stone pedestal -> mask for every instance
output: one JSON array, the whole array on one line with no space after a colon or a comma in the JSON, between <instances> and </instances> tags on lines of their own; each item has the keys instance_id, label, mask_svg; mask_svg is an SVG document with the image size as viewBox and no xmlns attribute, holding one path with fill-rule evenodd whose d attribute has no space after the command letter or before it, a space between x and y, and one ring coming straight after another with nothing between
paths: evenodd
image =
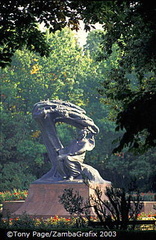
<instances>
[{"instance_id":1,"label":"stone pedestal","mask_svg":"<svg viewBox=\"0 0 156 240\"><path fill-rule=\"evenodd\" d=\"M69 213L66 211L61 203L59 203L59 196L62 196L64 189L68 189L71 188L75 191L78 191L81 196L85 199L88 199L90 195L94 195L94 188L99 187L103 193L106 189L106 187L110 187L112 185L108 182L101 184L91 184L90 187L83 183L73 183L71 182L70 184L62 183L40 184L31 184L28 192L28 196L25 202L18 210L13 213L14 216L18 216L23 214L24 213L25 213L31 216L37 217L41 217L46 218L57 215L58 216L69 216ZM106 198L105 194L102 198Z\"/></svg>"},{"instance_id":2,"label":"stone pedestal","mask_svg":"<svg viewBox=\"0 0 156 240\"><path fill-rule=\"evenodd\" d=\"M2 216L4 217L8 217L10 215L14 212L18 210L24 203L26 201L22 200L16 200L12 201L4 201L3 204Z\"/></svg>"}]
</instances>

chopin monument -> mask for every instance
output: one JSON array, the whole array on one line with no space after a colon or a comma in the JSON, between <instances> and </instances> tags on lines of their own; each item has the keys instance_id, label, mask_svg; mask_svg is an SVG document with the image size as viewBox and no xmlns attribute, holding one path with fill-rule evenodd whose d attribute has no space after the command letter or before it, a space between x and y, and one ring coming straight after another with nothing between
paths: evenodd
<instances>
[{"instance_id":1,"label":"chopin monument","mask_svg":"<svg viewBox=\"0 0 156 240\"><path fill-rule=\"evenodd\" d=\"M35 182L38 183L43 183L63 181L70 181L79 182L85 178L93 182L99 183L103 183L104 181L99 174L95 169L88 165L84 164L85 155L86 151L91 151L95 146L95 141L94 137L99 131L98 127L94 124L93 120L86 116L86 112L81 108L73 104L66 102L56 100L54 101L43 101L35 104L33 111L33 117L38 123L40 127L42 134L44 143L46 146L49 158L52 164L52 169L46 174ZM63 122L71 125L76 127L79 131L79 135L77 139L75 139L66 147L63 146L57 134L55 124L58 122Z\"/></svg>"},{"instance_id":2,"label":"chopin monument","mask_svg":"<svg viewBox=\"0 0 156 240\"><path fill-rule=\"evenodd\" d=\"M22 207L15 212L14 215L19 215L25 212L30 215L48 217L54 215L68 215L68 214L59 203L58 197L63 194L63 190L67 188L72 188L80 193L86 200L93 191L94 190L84 183L84 179L87 179L93 188L97 186L104 190L106 187L111 185L111 183L104 180L96 169L84 163L86 151L91 151L95 146L95 137L99 131L98 127L94 124L93 120L87 116L85 111L81 108L72 103L59 100L48 101L41 101L35 104L32 113L33 117L37 122L41 131L44 144L45 144L52 167L49 172L48 172L39 179L38 179L30 185L28 197ZM64 147L57 134L56 123L62 122L76 127L78 131L78 137L71 141L68 146Z\"/></svg>"}]
</instances>

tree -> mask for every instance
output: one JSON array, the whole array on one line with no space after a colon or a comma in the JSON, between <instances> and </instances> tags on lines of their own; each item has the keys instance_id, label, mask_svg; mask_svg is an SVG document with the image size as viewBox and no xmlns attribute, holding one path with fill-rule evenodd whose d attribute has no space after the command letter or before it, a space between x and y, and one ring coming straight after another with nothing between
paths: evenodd
<instances>
[{"instance_id":1,"label":"tree","mask_svg":"<svg viewBox=\"0 0 156 240\"><path fill-rule=\"evenodd\" d=\"M23 181L22 187L24 188L28 187L29 182L43 175L50 166L49 166L45 148L41 140L40 132L32 118L31 113L33 105L41 100L55 98L62 98L63 93L66 97L66 100L83 102L83 100L78 100L82 94L81 91L80 84L77 80L77 69L81 67L86 60L81 53L81 49L77 47L76 40L72 37L73 33L67 29L62 30L48 36L48 40L51 48L53 48L53 52L49 58L41 58L38 54L32 53L26 49L16 51L16 52L12 60L12 65L1 70L2 90L1 96L2 106L1 110L2 130L1 169L2 173L0 178L4 180L4 185L1 184L1 189L9 183L10 176L10 172L13 171L13 164L21 166L25 169L24 174L18 176L28 179L28 181ZM61 135L68 143L70 136L67 132L73 130L68 128L66 133L65 131L66 128L62 128ZM82 67L82 72L79 70L79 77L86 69ZM12 188L13 184L7 187ZM63 58L59 58L61 54ZM17 183L16 189L18 186L18 181Z\"/></svg>"},{"instance_id":2,"label":"tree","mask_svg":"<svg viewBox=\"0 0 156 240\"><path fill-rule=\"evenodd\" d=\"M0 6L0 41L1 49L0 56L0 66L4 67L11 62L11 58L17 49L21 49L24 45L30 50L38 52L43 56L49 56L49 46L46 41L44 34L38 27L39 24L43 23L45 27L49 28L51 32L56 32L54 31L60 30L66 26L70 26L71 29L77 30L79 25L78 21L80 18L80 14L84 7L83 5L83 1L64 1L58 0L56 1L52 0L48 1L44 0L40 1L36 0L23 0L25 1L17 0L8 0L4 1L2 0Z\"/></svg>"},{"instance_id":3,"label":"tree","mask_svg":"<svg viewBox=\"0 0 156 240\"><path fill-rule=\"evenodd\" d=\"M156 58L156 48L154 43L156 39L156 33L155 28L156 20L155 16L156 10L156 4L155 2L137 1L107 1L100 5L99 0L97 4L93 1L89 9L96 9L98 4L102 10L98 15L97 13L93 14L89 11L86 17L88 21L92 19L93 23L95 20L95 15L103 25L104 33L100 32L101 46L98 56L96 58L99 60L109 59L115 46L117 46L119 55L118 56L117 64L113 66L113 64L109 70L107 77L103 80L103 85L99 91L104 97L104 102L112 106L113 114L116 109L116 116L117 131L124 130L125 132L120 140L118 147L114 149L114 152L120 152L125 146L137 151L145 151L152 147L156 147L156 137L155 124L154 122L156 118L155 108L156 102L156 91L155 87L156 83L156 70L155 66Z\"/></svg>"},{"instance_id":4,"label":"tree","mask_svg":"<svg viewBox=\"0 0 156 240\"><path fill-rule=\"evenodd\" d=\"M42 55L49 55L49 46L43 33L38 28L38 23L43 23L54 32L59 29L61 29L68 25L72 29L78 29L80 18L84 22L86 30L90 30L90 25L98 22L102 24L106 33L103 37L102 51L100 53L99 59L108 58L112 51L112 46L116 43L121 52L120 58L118 66L114 68L110 71L108 81L105 81L103 86L106 97L113 100L112 104L114 108L114 100L120 102L117 118L117 130L121 129L125 129L125 133L122 138L118 148L114 151L120 151L124 146L131 145L132 148L143 149L155 146L156 133L153 124L154 121L149 121L147 117L149 112L148 107L151 103L154 107L156 101L155 84L155 73L156 45L154 44L156 39L155 25L156 21L156 3L153 1L123 1L119 0L113 1L48 1L23 1L17 0L15 1L7 0L1 3L0 7L1 19L0 25L1 47L1 66L3 67L10 62L12 57L16 50L26 46L31 50L37 51ZM135 75L136 81L136 87L131 85L131 81L132 75ZM145 117L140 108L145 102L144 112L148 112ZM155 119L155 111L150 111L150 119ZM140 141L140 137L144 137L144 142Z\"/></svg>"},{"instance_id":5,"label":"tree","mask_svg":"<svg viewBox=\"0 0 156 240\"><path fill-rule=\"evenodd\" d=\"M88 34L87 41L85 46L85 50L86 54L90 54L93 59L92 65L96 64L96 72L98 72L96 82L99 82L99 87L101 81L104 86L104 92L101 97L98 97L98 104L96 105L95 97L93 97L93 101L90 102L90 112L94 111L94 118L97 122L100 129L100 133L97 137L97 142L96 147L94 151L98 151L95 156L93 153L89 154L89 160L97 167L104 178L110 180L118 187L123 187L127 189L130 184L133 189L137 187L142 191L153 191L155 188L155 170L154 163L155 149L152 149L143 153L143 151L141 156L127 152L128 148L124 149L124 152L115 153L115 155L112 155L112 150L115 144L111 144L111 140L122 136L123 132L119 131L118 136L114 131L115 127L115 123L114 123L119 112L122 111L124 102L123 103L121 99L113 97L118 94L123 95L126 93L118 90L118 89L124 87L122 82L121 86L111 79L110 78L110 74L115 70L119 68L119 60L121 59L121 55L122 51L118 47L116 43L112 46L112 52L108 58L97 62L97 59L102 52L101 47L103 40L104 35L105 37L106 32L100 30L94 30ZM132 72L133 73L126 73L126 76L130 81L129 85L132 91L137 90L138 86L136 84L137 80L136 73ZM155 112L154 106L149 106L148 113L144 112L144 105L140 107L140 113L148 116L148 120L150 115L149 112L153 110ZM142 144L145 143L144 136L140 137L140 141ZM105 109L104 113L101 108L102 104ZM151 75L150 72L145 75L147 77ZM147 118L142 120L148 123ZM92 78L91 83L95 82ZM105 91L107 91L107 96L105 95ZM130 120L130 115L129 117L126 121ZM151 121L155 121L155 119L151 119ZM106 86L109 84L109 87Z\"/></svg>"},{"instance_id":6,"label":"tree","mask_svg":"<svg viewBox=\"0 0 156 240\"><path fill-rule=\"evenodd\" d=\"M136 149L136 151L144 151L156 146L156 136L155 125L156 113L155 109L156 103L156 75L155 77L156 71L155 65L156 59L156 48L154 43L156 39L155 25L156 21L155 15L156 11L156 6L155 2L138 1L117 1L110 6L108 12L105 16L105 24L104 28L106 32L103 36L103 55L100 51L100 58L103 59L107 58L112 52L112 48L114 44L117 44L120 51L120 57L118 60L118 65L113 67L110 71L107 80L103 81L103 90L102 94L108 98L112 102L112 107L117 109L117 118L116 122L117 126L116 130L123 130L125 131L118 147L113 152L120 151L127 146L131 149Z\"/></svg>"},{"instance_id":7,"label":"tree","mask_svg":"<svg viewBox=\"0 0 156 240\"><path fill-rule=\"evenodd\" d=\"M128 227L130 221L134 221L138 218L138 214L139 214L143 206L139 193L137 193L135 199L130 191L126 193L125 189L111 187L107 187L104 192L98 187L94 188L86 182L87 186L93 189L93 194L89 198L84 200L76 190L74 193L73 189L65 189L62 195L63 196L59 196L60 200L59 200L66 210L68 212L72 215L73 214L77 214L79 218L83 219L82 218L81 214L85 214L85 215L88 220L90 225L93 223L90 218L91 212L93 210L101 224L107 228L105 229L111 229L114 227L126 230ZM103 199L104 195L107 195L107 200Z\"/></svg>"},{"instance_id":8,"label":"tree","mask_svg":"<svg viewBox=\"0 0 156 240\"><path fill-rule=\"evenodd\" d=\"M74 103L86 109L90 117L94 119L97 124L101 129L100 136L97 137L97 146L103 141L102 138L103 133L107 127L108 122L104 118L106 110L103 104L99 104L99 95L96 89L98 78L97 66L93 62L90 56L85 55L77 43L73 33L70 29L64 28L63 30L52 33L47 32L46 38L51 50L49 57L41 57L36 53L31 52L25 48L22 50L17 50L12 59L12 65L0 70L1 75L2 87L1 97L2 105L1 113L2 127L2 140L1 163L1 170L3 174L0 178L6 180L2 187L8 185L10 172L13 171L13 164L21 166L25 169L25 178L32 179L30 175L34 178L38 178L44 174L49 166L45 148L42 142L41 135L38 127L32 119L31 113L33 105L41 100L48 99L60 99ZM75 138L76 129L61 124L56 127L64 145L67 145L71 139ZM95 151L92 155L88 156L87 161L94 165L96 160L102 158L107 152L107 143L102 152L101 157L99 150ZM26 188L30 182L23 181L23 187Z\"/></svg>"}]
</instances>

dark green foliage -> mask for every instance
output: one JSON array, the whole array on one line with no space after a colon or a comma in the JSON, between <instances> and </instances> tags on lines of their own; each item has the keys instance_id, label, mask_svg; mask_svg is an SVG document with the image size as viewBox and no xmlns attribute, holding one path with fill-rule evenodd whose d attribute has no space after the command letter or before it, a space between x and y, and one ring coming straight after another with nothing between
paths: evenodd
<instances>
[{"instance_id":1,"label":"dark green foliage","mask_svg":"<svg viewBox=\"0 0 156 240\"><path fill-rule=\"evenodd\" d=\"M135 152L146 150L151 147L155 146L155 88L156 84L155 71L155 46L151 47L154 41L155 3L147 4L143 1L124 1L68 1L34 1L29 5L29 1L6 1L0 6L1 10L1 25L5 24L1 29L1 51L7 53L2 55L2 67L7 65L15 51L11 67L1 71L2 89L1 99L2 103L2 155L1 159L2 169L7 162L24 163L23 167L27 169L27 173L31 174L37 178L46 172L45 168L49 168L48 160L38 128L31 118L31 111L34 103L44 99L61 99L75 103L86 109L89 115L100 128L100 132L96 139L96 148L87 154L85 162L97 168L105 179L111 180L118 186L128 185L132 178L136 180L141 190L146 191L155 189L155 148L151 149L141 156L137 156L121 153L115 156L111 154L114 148L121 151L123 147L135 148ZM77 44L70 30L55 31L67 25L74 29L78 28L77 18L84 18L85 28L89 30L91 24L99 22L103 25L104 31L93 31L88 36L88 40L83 52ZM62 126L58 126L59 133L64 144L68 144L71 138L75 137L75 130ZM43 21L48 28L51 23L51 29L46 30L46 34L40 32L37 25ZM49 59L27 50L23 46L38 52L42 55L49 55ZM121 139L121 144L117 149L117 143L110 143L118 136L118 143ZM117 117L117 130L121 130L118 134L114 133L116 117ZM97 91L100 88L101 97ZM19 4L25 8L18 8ZM52 30L56 34L49 34ZM69 19L65 19L68 14ZM99 86L99 82L104 83ZM17 21L11 21L17 18Z\"/></svg>"},{"instance_id":2,"label":"dark green foliage","mask_svg":"<svg viewBox=\"0 0 156 240\"><path fill-rule=\"evenodd\" d=\"M0 187L0 191L8 190L13 189L18 187L18 189L28 189L30 182L34 181L35 180L35 176L31 173L30 173L25 165L26 164L9 162L3 165L0 165L0 183L1 181Z\"/></svg>"},{"instance_id":3,"label":"dark green foliage","mask_svg":"<svg viewBox=\"0 0 156 240\"><path fill-rule=\"evenodd\" d=\"M1 3L0 10L1 19L0 24L0 35L1 49L0 56L1 62L1 66L4 67L9 63L11 62L11 58L17 49L20 49L25 45L34 50L39 52L42 55L48 55L48 46L46 43L44 35L37 28L37 20L38 14L34 11L32 11L33 7L33 2L31 1L25 1L22 2L17 0L18 1L5 1ZM32 6L31 4L29 5L30 2L32 3ZM34 3L35 5L35 0Z\"/></svg>"},{"instance_id":4,"label":"dark green foliage","mask_svg":"<svg viewBox=\"0 0 156 240\"><path fill-rule=\"evenodd\" d=\"M155 170L156 172L155 159L155 153L154 149L150 150L143 154L138 156L128 152L129 153L120 152L122 153L117 153L113 155L106 157L103 161L98 164L98 168L100 172L105 179L109 179L112 182L115 187L124 188L126 189L126 192L130 187L132 191L136 190L137 188L142 192L154 191L155 192L156 187Z\"/></svg>"},{"instance_id":5,"label":"dark green foliage","mask_svg":"<svg viewBox=\"0 0 156 240\"><path fill-rule=\"evenodd\" d=\"M119 113L117 119L117 126L118 124L117 130L121 129L125 129L126 131L123 136L119 146L113 151L116 151L121 152L124 146L130 145L130 147L137 150L139 148L143 150L144 151L150 147L155 147L156 145L156 129L155 127L156 113L155 109L156 105L156 93L150 92L146 92L142 94L136 94L136 95L132 101L128 104L127 105L126 109ZM143 136L140 134L144 132Z\"/></svg>"},{"instance_id":6,"label":"dark green foliage","mask_svg":"<svg viewBox=\"0 0 156 240\"><path fill-rule=\"evenodd\" d=\"M133 118L135 112L133 108L144 105L144 101L150 102L148 95L155 96L155 73L156 47L155 43L156 37L155 27L156 21L156 5L155 1L145 2L147 1L47 1L17 1L6 1L1 4L0 9L1 19L0 23L1 49L0 59L2 68L11 62L11 58L17 49L20 49L25 46L30 49L38 52L42 55L48 56L52 50L44 34L38 28L38 23L43 23L48 27L50 32L54 32L68 26L72 29L78 30L79 26L78 19L84 20L85 29L90 30L92 24L99 22L103 25L104 33L100 32L96 35L96 43L98 43L98 34L100 38L100 45L93 54L95 59L101 60L106 59L108 60L113 51L114 44L119 48L120 55L117 60L118 64L110 66L107 76L102 77L106 79L103 84L103 92L100 88L100 93L107 97L105 103L111 104L113 108L117 110L118 117L117 120L118 129L124 128L126 132L122 139L120 144L116 151L121 149L125 146L130 144L132 146L143 149L144 144L139 144L137 139L139 133L145 140L146 149L155 146L155 137L153 121L149 124L150 121L145 118L146 123L141 127L132 128L132 121L139 124L142 120L142 116L138 110L137 117ZM130 81L132 76L136 75L136 83ZM149 104L145 104L144 112L149 112L147 108ZM125 115L132 119L127 121ZM95 57L97 49L99 53ZM144 136L144 130L148 132ZM92 47L95 49L95 43ZM153 105L155 101L153 97Z\"/></svg>"},{"instance_id":7,"label":"dark green foliage","mask_svg":"<svg viewBox=\"0 0 156 240\"><path fill-rule=\"evenodd\" d=\"M105 23L104 28L107 32L103 36L103 43L100 48L104 50L99 52L100 60L107 59L112 52L112 46L117 43L120 53L118 60L118 65L111 67L108 77L103 83L103 93L101 88L100 92L109 99L113 108L117 110L117 120L116 122L117 126L116 130L124 129L125 133L120 141L119 147L113 151L120 151L125 147L130 146L130 149L136 149L141 152L145 151L151 147L155 147L156 136L155 131L155 111L156 101L155 97L156 93L156 80L155 76L156 72L155 64L156 58L156 46L154 43L156 36L155 28L156 22L156 3L152 1L148 2L144 1L116 1L107 7L109 9L104 18Z\"/></svg>"},{"instance_id":8,"label":"dark green foliage","mask_svg":"<svg viewBox=\"0 0 156 240\"><path fill-rule=\"evenodd\" d=\"M97 122L101 130L105 127L106 131L102 130L102 135L97 136L98 142L94 151L97 150L96 159L92 163L100 172L105 179L109 179L117 187L123 187L128 189L129 183L134 182L134 187L138 187L142 191L155 191L155 150L154 146L151 150L147 151L151 145L147 143L149 134L147 128L154 134L155 130L155 96L153 92L155 81L153 72L145 73L142 81L140 85L135 70L130 73L125 73L124 78L118 78L119 68L119 62L121 58L121 53L116 44L112 47L113 52L107 60L103 60L97 63L95 58L98 57L98 50L101 54L101 39L106 33L96 30L89 34L85 48L90 51L94 58L94 64L98 64L98 70L101 77L103 88L102 98L98 98L104 105L108 112L104 117L106 122L102 122L102 118ZM118 137L113 131L113 123L110 127L109 123L119 118L118 125L115 129L119 131ZM121 135L125 136L129 135L132 137L131 142L126 141L126 136L123 142ZM119 148L114 147L121 140L123 146ZM105 146L107 143L107 138L115 144ZM119 152L112 155L113 148ZM104 145L108 151L102 153ZM92 153L88 153L90 160L92 159ZM127 152L128 149L133 149L133 153ZM96 46L94 40L98 38ZM122 109L125 109L123 116L122 113ZM133 148L136 144L139 147ZM90 45L93 49L88 49ZM140 129L140 133L136 132ZM136 135L134 139L134 131ZM122 117L120 120L120 113ZM154 139L153 140L153 144L155 144ZM94 163L97 161L98 165ZM116 138L116 141L112 141ZM135 141L135 145L134 144L133 139ZM140 151L141 155L138 154ZM100 152L100 157L98 154Z\"/></svg>"},{"instance_id":9,"label":"dark green foliage","mask_svg":"<svg viewBox=\"0 0 156 240\"><path fill-rule=\"evenodd\" d=\"M18 220L16 219L12 221L13 228L18 229L35 229L36 225L35 227L35 222L29 215L25 214L23 214Z\"/></svg>"},{"instance_id":10,"label":"dark green foliage","mask_svg":"<svg viewBox=\"0 0 156 240\"><path fill-rule=\"evenodd\" d=\"M27 46L31 50L38 52L42 56L49 56L50 51L49 46L44 35L42 31L38 29L38 25L42 23L46 27L50 29L50 32L54 32L60 30L66 26L70 26L71 29L77 30L79 25L78 20L80 19L80 15L84 8L83 1L60 1L62 0L54 1L50 1L42 0L44 1L32 0L25 1L17 0L5 0L0 5L0 46L0 66L3 67L11 63L11 58L14 54L17 49L21 49L23 46Z\"/></svg>"},{"instance_id":11,"label":"dark green foliage","mask_svg":"<svg viewBox=\"0 0 156 240\"><path fill-rule=\"evenodd\" d=\"M36 178L40 177L51 167L48 161L45 147L42 142L41 134L36 123L32 118L31 113L33 105L42 99L60 99L74 103L86 109L90 117L94 119L95 123L100 127L100 134L97 138L97 150L91 154L87 154L87 159L93 166L97 159L103 159L103 155L107 154L107 146L111 146L111 140L106 142L100 153L100 144L104 142L102 137L109 131L113 131L112 123L104 118L107 114L107 110L103 104L99 104L99 95L96 90L98 78L97 68L90 57L83 54L82 50L77 43L73 33L69 29L65 29L54 34L47 33L47 38L51 48L53 51L48 58L44 57L41 58L38 54L31 53L25 49L16 52L13 58L11 67L7 67L1 71L2 90L1 97L2 105L1 109L2 131L1 168L4 172L9 163L16 163L22 166L22 171L26 170L27 173L31 174ZM76 138L77 130L65 124L59 124L57 126L58 136L66 147L72 139ZM13 187L18 189L18 185ZM30 182L32 178L28 178Z\"/></svg>"}]
</instances>

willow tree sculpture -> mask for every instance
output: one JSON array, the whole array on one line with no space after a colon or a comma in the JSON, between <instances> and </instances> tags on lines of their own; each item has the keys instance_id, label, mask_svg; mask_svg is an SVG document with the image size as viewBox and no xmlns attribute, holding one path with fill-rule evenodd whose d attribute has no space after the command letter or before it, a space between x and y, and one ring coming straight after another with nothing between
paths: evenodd
<instances>
[{"instance_id":1,"label":"willow tree sculpture","mask_svg":"<svg viewBox=\"0 0 156 240\"><path fill-rule=\"evenodd\" d=\"M48 183L59 182L81 182L85 178L91 182L98 183L102 183L106 182L100 175L97 170L90 166L84 163L86 151L91 151L95 146L95 141L94 137L99 131L98 127L94 123L92 119L87 116L85 111L81 108L71 103L58 100L54 100L50 101L49 100L45 101L41 101L35 104L33 110L33 117L38 123L40 127L44 143L47 149L48 155L51 162L52 166L51 170L39 179L34 182L39 183L44 182ZM56 125L59 121L74 126L79 130L79 134L78 138L73 140L67 147L64 147L59 138L57 134Z\"/></svg>"}]
</instances>

